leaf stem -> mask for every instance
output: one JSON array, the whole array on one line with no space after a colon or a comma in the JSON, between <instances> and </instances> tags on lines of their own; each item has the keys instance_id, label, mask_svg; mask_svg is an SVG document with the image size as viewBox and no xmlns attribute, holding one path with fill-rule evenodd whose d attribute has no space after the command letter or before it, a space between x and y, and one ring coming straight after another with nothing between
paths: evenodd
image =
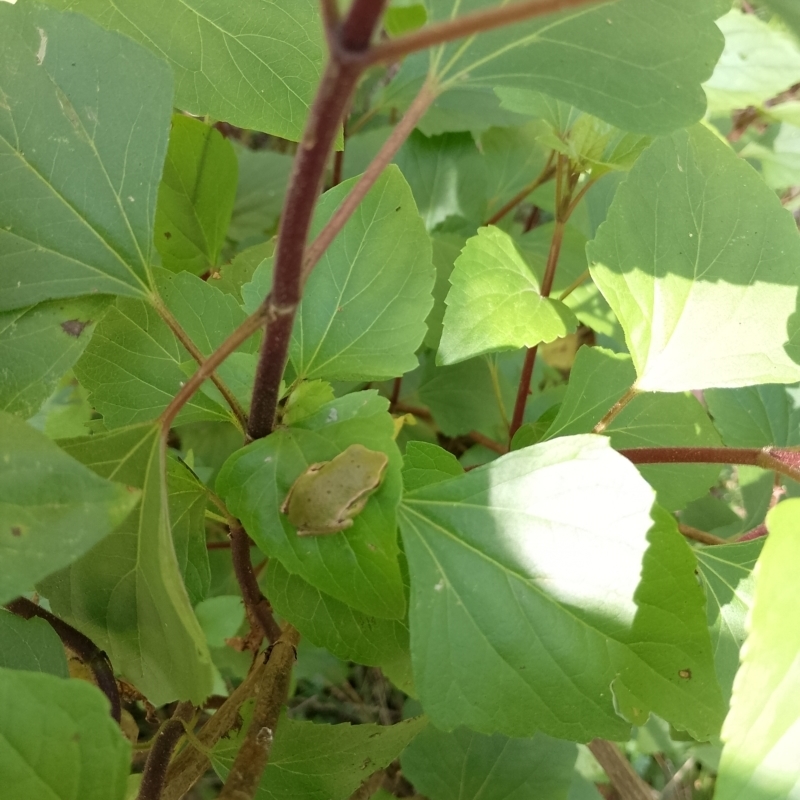
<instances>
[{"instance_id":1,"label":"leaf stem","mask_svg":"<svg viewBox=\"0 0 800 800\"><path fill-rule=\"evenodd\" d=\"M524 0L520 2L498 6L466 14L460 17L426 26L419 30L375 45L365 55L361 61L366 65L394 62L411 53L481 32L523 21L532 18L592 4L598 0Z\"/></svg>"},{"instance_id":2,"label":"leaf stem","mask_svg":"<svg viewBox=\"0 0 800 800\"><path fill-rule=\"evenodd\" d=\"M592 432L596 434L603 433L609 425L616 417L633 399L638 393L634 387L630 387L608 411L594 427Z\"/></svg>"},{"instance_id":3,"label":"leaf stem","mask_svg":"<svg viewBox=\"0 0 800 800\"><path fill-rule=\"evenodd\" d=\"M334 240L363 199L414 129L437 95L433 84L426 82L410 105L401 119L349 193L320 232L306 250L303 265L303 283L326 250Z\"/></svg>"},{"instance_id":4,"label":"leaf stem","mask_svg":"<svg viewBox=\"0 0 800 800\"><path fill-rule=\"evenodd\" d=\"M24 597L20 597L4 605L7 610L24 619L41 618L48 622L66 647L73 651L91 671L99 688L106 696L110 703L111 716L118 724L121 719L121 704L119 690L109 658L92 640L59 618Z\"/></svg>"},{"instance_id":5,"label":"leaf stem","mask_svg":"<svg viewBox=\"0 0 800 800\"><path fill-rule=\"evenodd\" d=\"M282 635L266 653L267 661L266 668L256 693L252 719L244 741L237 754L218 800L242 800L255 797L262 774L268 762L281 709L287 698L292 668L296 659L296 648L299 641L299 633L288 624Z\"/></svg>"},{"instance_id":6,"label":"leaf stem","mask_svg":"<svg viewBox=\"0 0 800 800\"><path fill-rule=\"evenodd\" d=\"M681 534L685 537L694 541L707 545L713 545L728 544L727 540L709 533L687 525L679 523L678 528Z\"/></svg>"},{"instance_id":7,"label":"leaf stem","mask_svg":"<svg viewBox=\"0 0 800 800\"><path fill-rule=\"evenodd\" d=\"M162 435L166 435L181 409L202 385L203 381L210 377L216 368L247 339L261 328L266 317L267 312L266 307L262 306L231 333L229 337L200 365L198 369L183 386L160 416L160 422L162 429Z\"/></svg>"},{"instance_id":8,"label":"leaf stem","mask_svg":"<svg viewBox=\"0 0 800 800\"><path fill-rule=\"evenodd\" d=\"M595 739L588 743L588 748L600 764L622 800L654 800L658 797L658 793L642 780L616 744L605 740Z\"/></svg>"},{"instance_id":9,"label":"leaf stem","mask_svg":"<svg viewBox=\"0 0 800 800\"><path fill-rule=\"evenodd\" d=\"M250 556L252 541L238 520L230 519L231 558L236 578L239 584L248 618L251 622L251 628L254 622L259 626L270 643L275 643L281 635L281 630L273 615L271 606L261 591L254 573Z\"/></svg>"},{"instance_id":10,"label":"leaf stem","mask_svg":"<svg viewBox=\"0 0 800 800\"><path fill-rule=\"evenodd\" d=\"M161 726L156 736L148 755L143 772L140 788L137 800L160 800L164 788L168 767L175 748L185 732L184 724L190 721L194 715L194 706L189 702L181 702L177 706L172 717Z\"/></svg>"},{"instance_id":11,"label":"leaf stem","mask_svg":"<svg viewBox=\"0 0 800 800\"><path fill-rule=\"evenodd\" d=\"M298 149L289 183L276 246L272 290L265 302L267 309L267 328L257 369L247 433L249 441L261 438L272 432L279 396L279 385L287 359L292 327L302 294L304 253L313 213L321 188L322 180L340 123L358 80L366 65L358 62L357 57L368 49L372 36L388 0L353 0L349 11L329 40L330 55Z\"/></svg>"},{"instance_id":12,"label":"leaf stem","mask_svg":"<svg viewBox=\"0 0 800 800\"><path fill-rule=\"evenodd\" d=\"M160 298L155 294L152 298L153 306L176 337L201 368L204 363L205 357ZM247 417L243 408L231 390L213 371L209 376L210 379L220 392L231 409L241 430L246 430L247 422Z\"/></svg>"},{"instance_id":13,"label":"leaf stem","mask_svg":"<svg viewBox=\"0 0 800 800\"><path fill-rule=\"evenodd\" d=\"M549 158L539 175L519 192L501 208L490 217L484 224L489 225L495 224L518 205L530 194L542 185L552 179L555 175L555 169L553 162L555 155L555 151L551 151Z\"/></svg>"},{"instance_id":14,"label":"leaf stem","mask_svg":"<svg viewBox=\"0 0 800 800\"><path fill-rule=\"evenodd\" d=\"M559 295L558 300L562 302L591 277L590 269L587 269L577 278Z\"/></svg>"}]
</instances>

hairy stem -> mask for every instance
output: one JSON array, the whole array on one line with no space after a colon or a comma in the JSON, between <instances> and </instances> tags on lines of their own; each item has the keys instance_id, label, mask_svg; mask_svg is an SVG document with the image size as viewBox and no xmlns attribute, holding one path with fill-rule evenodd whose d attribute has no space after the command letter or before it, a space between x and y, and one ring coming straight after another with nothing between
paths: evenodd
<instances>
[{"instance_id":1,"label":"hairy stem","mask_svg":"<svg viewBox=\"0 0 800 800\"><path fill-rule=\"evenodd\" d=\"M248 439L260 439L272 431L279 397L279 386L286 362L293 323L302 293L304 252L314 209L320 192L324 173L340 123L364 66L352 58L367 50L373 33L383 13L387 0L353 0L349 12L331 37L329 59L296 155L287 193L276 248L272 290L265 302L267 306L267 329L257 369L248 426Z\"/></svg>"},{"instance_id":2,"label":"hairy stem","mask_svg":"<svg viewBox=\"0 0 800 800\"><path fill-rule=\"evenodd\" d=\"M436 91L433 85L426 82L421 89L399 122L345 199L307 249L304 258L302 280L304 282L321 257L342 229L348 220L411 133L430 105L436 97Z\"/></svg>"},{"instance_id":3,"label":"hairy stem","mask_svg":"<svg viewBox=\"0 0 800 800\"><path fill-rule=\"evenodd\" d=\"M603 768L622 800L654 800L659 794L641 779L615 743L599 739L593 739L588 745L589 749Z\"/></svg>"},{"instance_id":4,"label":"hairy stem","mask_svg":"<svg viewBox=\"0 0 800 800\"><path fill-rule=\"evenodd\" d=\"M121 704L119 691L110 661L106 653L87 637L51 613L25 598L20 597L6 604L5 608L16 615L26 619L37 617L48 622L66 647L73 651L91 671L99 688L109 700L113 719L119 724L121 717Z\"/></svg>"},{"instance_id":5,"label":"hairy stem","mask_svg":"<svg viewBox=\"0 0 800 800\"><path fill-rule=\"evenodd\" d=\"M596 434L603 433L609 425L616 417L633 399L639 393L631 386L609 410L594 427L592 432Z\"/></svg>"},{"instance_id":6,"label":"hairy stem","mask_svg":"<svg viewBox=\"0 0 800 800\"><path fill-rule=\"evenodd\" d=\"M266 306L262 306L231 333L229 337L202 363L198 369L184 385L160 416L160 420L163 436L167 434L179 412L201 386L204 381L211 376L216 368L245 341L262 327L267 314Z\"/></svg>"},{"instance_id":7,"label":"hairy stem","mask_svg":"<svg viewBox=\"0 0 800 800\"><path fill-rule=\"evenodd\" d=\"M184 724L190 721L194 714L194 706L188 702L183 702L178 704L172 717L163 724L157 733L144 767L140 788L137 800L161 800L170 761L175 748L185 732Z\"/></svg>"},{"instance_id":8,"label":"hairy stem","mask_svg":"<svg viewBox=\"0 0 800 800\"><path fill-rule=\"evenodd\" d=\"M518 206L525 198L542 185L552 179L555 174L555 168L553 162L556 151L551 151L550 155L547 162L541 172L532 182L527 185L485 222L485 226L495 224L509 212Z\"/></svg>"},{"instance_id":9,"label":"hairy stem","mask_svg":"<svg viewBox=\"0 0 800 800\"><path fill-rule=\"evenodd\" d=\"M428 25L417 31L381 43L368 50L361 62L368 65L393 62L411 53L444 43L496 28L524 21L535 17L589 5L595 4L598 0L524 0L520 2L497 6L463 15L454 19Z\"/></svg>"},{"instance_id":10,"label":"hairy stem","mask_svg":"<svg viewBox=\"0 0 800 800\"><path fill-rule=\"evenodd\" d=\"M158 296L153 296L153 305L163 320L173 332L176 337L201 368L206 359L202 353ZM240 403L231 390L213 371L208 377L220 392L231 409L241 430L245 431L247 423L247 417Z\"/></svg>"},{"instance_id":11,"label":"hairy stem","mask_svg":"<svg viewBox=\"0 0 800 800\"><path fill-rule=\"evenodd\" d=\"M280 638L267 652L267 666L257 690L252 718L245 739L236 756L218 800L241 800L254 797L264 770L268 762L281 709L287 698L292 668L296 659L296 648L299 641L299 634L293 627L287 626Z\"/></svg>"},{"instance_id":12,"label":"hairy stem","mask_svg":"<svg viewBox=\"0 0 800 800\"><path fill-rule=\"evenodd\" d=\"M259 626L270 643L275 643L281 635L281 630L274 618L270 604L261 592L252 565L250 555L251 542L250 538L238 520L230 520L231 557L237 581L241 590L248 618L251 622L251 628L254 622Z\"/></svg>"}]
</instances>

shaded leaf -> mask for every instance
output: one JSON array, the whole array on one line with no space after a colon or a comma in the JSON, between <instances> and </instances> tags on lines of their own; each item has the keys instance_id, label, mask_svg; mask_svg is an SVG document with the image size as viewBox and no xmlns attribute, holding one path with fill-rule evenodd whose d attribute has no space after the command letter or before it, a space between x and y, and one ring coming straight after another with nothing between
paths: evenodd
<instances>
[{"instance_id":1,"label":"shaded leaf","mask_svg":"<svg viewBox=\"0 0 800 800\"><path fill-rule=\"evenodd\" d=\"M628 737L630 728L618 713L641 725L650 710L701 738L717 731L723 711L714 671L702 592L694 574L695 559L672 518L656 506L651 520L652 491L626 460L614 453L602 437L574 436L515 451L463 476L407 494L401 507L401 527L411 578L410 625L415 684L423 706L435 724L445 730L464 725L483 733L530 736L537 730L563 738L586 740L596 736L618 739Z\"/></svg>"},{"instance_id":2,"label":"shaded leaf","mask_svg":"<svg viewBox=\"0 0 800 800\"><path fill-rule=\"evenodd\" d=\"M93 293L140 295L148 292L156 195L166 148L172 101L172 81L168 65L126 38L102 30L81 16L61 14L26 3L4 4L0 10L0 183L5 187L0 202L0 310L25 307L49 299Z\"/></svg>"},{"instance_id":3,"label":"shaded leaf","mask_svg":"<svg viewBox=\"0 0 800 800\"><path fill-rule=\"evenodd\" d=\"M28 418L35 414L53 391L64 374L73 366L88 344L98 319L102 316L109 301L107 297L87 297L76 300L60 300L0 313L0 409Z\"/></svg>"},{"instance_id":4,"label":"shaded leaf","mask_svg":"<svg viewBox=\"0 0 800 800\"><path fill-rule=\"evenodd\" d=\"M3 779L5 800L30 800L37 797L58 800L121 800L125 797L131 747L110 715L106 697L94 686L82 680L65 680L51 675L0 669L0 707L4 708L0 720L0 775Z\"/></svg>"},{"instance_id":5,"label":"shaded leaf","mask_svg":"<svg viewBox=\"0 0 800 800\"><path fill-rule=\"evenodd\" d=\"M413 441L408 443L404 458L403 475L404 491L409 492L419 488L446 480L464 473L463 468L454 455L438 446L424 442L417 442Z\"/></svg>"},{"instance_id":6,"label":"shaded leaf","mask_svg":"<svg viewBox=\"0 0 800 800\"><path fill-rule=\"evenodd\" d=\"M203 564L197 554L203 540L194 538L187 520L200 511L197 503L186 498L198 494L185 487L189 477L177 463L170 466L170 495L161 478L159 428L140 426L62 443L69 453L104 477L114 478L142 488L142 501L132 515L86 557L41 584L40 591L49 599L54 612L87 635L107 652L114 666L156 706L179 699L200 703L212 692L211 664L204 634L194 616L184 583L184 572L196 595L203 587ZM174 542L171 521L176 523Z\"/></svg>"},{"instance_id":7,"label":"shaded leaf","mask_svg":"<svg viewBox=\"0 0 800 800\"><path fill-rule=\"evenodd\" d=\"M245 0L232 4L224 0L199 1L169 0L47 0L48 4L62 9L82 12L105 27L122 33L154 51L159 57L167 60L175 74L175 104L195 115L220 119L242 128L262 131L295 141L299 140L320 75L323 55L322 31L315 3L311 0Z\"/></svg>"},{"instance_id":8,"label":"shaded leaf","mask_svg":"<svg viewBox=\"0 0 800 800\"><path fill-rule=\"evenodd\" d=\"M447 296L442 335L437 356L437 362L447 365L492 352L530 347L562 337L575 330L579 322L569 308L557 300L540 296L537 282L515 247L510 236L497 227L481 227L476 236L468 240L450 275L451 289Z\"/></svg>"},{"instance_id":9,"label":"shaded leaf","mask_svg":"<svg viewBox=\"0 0 800 800\"><path fill-rule=\"evenodd\" d=\"M3 567L0 573L0 604L32 589L34 583L75 560L106 536L127 517L139 498L139 491L96 476L58 448L53 442L18 418L0 411L0 551Z\"/></svg>"},{"instance_id":10,"label":"shaded leaf","mask_svg":"<svg viewBox=\"0 0 800 800\"><path fill-rule=\"evenodd\" d=\"M237 183L237 160L231 144L215 129L198 120L177 113L172 120L172 126L163 175L159 190L154 233L155 243L165 268L175 272L183 270L200 275L217 265L232 212Z\"/></svg>"},{"instance_id":11,"label":"shaded leaf","mask_svg":"<svg viewBox=\"0 0 800 800\"><path fill-rule=\"evenodd\" d=\"M37 618L24 619L0 608L0 667L9 669L48 673L62 678L69 678L66 654L60 639L53 629L45 620Z\"/></svg>"},{"instance_id":12,"label":"shaded leaf","mask_svg":"<svg viewBox=\"0 0 800 800\"><path fill-rule=\"evenodd\" d=\"M556 740L540 734L528 739L509 739L500 735L486 736L462 728L446 734L429 725L408 745L401 758L403 773L419 793L433 800L518 800L534 797L538 800L566 800L572 780L577 751L576 745L570 742Z\"/></svg>"},{"instance_id":13,"label":"shaded leaf","mask_svg":"<svg viewBox=\"0 0 800 800\"><path fill-rule=\"evenodd\" d=\"M637 388L649 391L677 391L715 387L734 387L763 382L790 383L799 379L800 367L794 360L798 322L794 316L797 301L796 266L800 257L800 239L794 220L752 169L706 128L699 126L656 141L639 159L624 184L619 187L607 219L588 248L592 275L622 324L638 377Z\"/></svg>"},{"instance_id":14,"label":"shaded leaf","mask_svg":"<svg viewBox=\"0 0 800 800\"><path fill-rule=\"evenodd\" d=\"M800 584L796 579L796 565L800 556L800 542L796 536L800 520L800 500L792 499L779 504L767 516L768 535L756 568L756 584L752 610L748 622L748 636L743 649L741 666L734 682L731 709L723 728L722 738L725 743L720 764L715 793L717 799L776 800L795 796L800 778L800 764L796 757L800 743L800 697L796 691L800 648L800 631L788 609L797 608L800 601Z\"/></svg>"}]
</instances>

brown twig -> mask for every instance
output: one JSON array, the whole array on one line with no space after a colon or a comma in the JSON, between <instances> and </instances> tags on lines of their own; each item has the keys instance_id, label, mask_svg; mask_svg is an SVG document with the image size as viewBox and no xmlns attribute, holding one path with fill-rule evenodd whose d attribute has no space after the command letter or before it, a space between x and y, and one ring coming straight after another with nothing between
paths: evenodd
<instances>
[{"instance_id":1,"label":"brown twig","mask_svg":"<svg viewBox=\"0 0 800 800\"><path fill-rule=\"evenodd\" d=\"M468 36L541 16L596 3L598 0L524 0L520 2L490 8L466 14L457 18L429 25L411 33L392 39L384 41L372 47L362 58L361 63L369 65L380 63L391 63L411 53Z\"/></svg>"},{"instance_id":2,"label":"brown twig","mask_svg":"<svg viewBox=\"0 0 800 800\"><path fill-rule=\"evenodd\" d=\"M235 574L241 590L247 615L252 627L255 622L271 644L276 642L281 634L281 630L274 618L270 604L261 592L252 565L250 555L251 539L237 520L230 520L231 557Z\"/></svg>"},{"instance_id":3,"label":"brown twig","mask_svg":"<svg viewBox=\"0 0 800 800\"><path fill-rule=\"evenodd\" d=\"M272 290L265 302L267 309L267 328L258 363L248 425L248 439L261 439L273 430L281 380L286 362L293 323L302 294L304 253L312 216L320 191L324 172L345 110L365 65L360 64L350 58L366 51L388 0L353 0L350 9L330 43L330 55L296 155L285 202L286 213L282 214L275 256Z\"/></svg>"},{"instance_id":4,"label":"brown twig","mask_svg":"<svg viewBox=\"0 0 800 800\"><path fill-rule=\"evenodd\" d=\"M25 619L36 617L43 619L50 624L65 646L72 650L91 671L99 688L109 700L112 718L119 724L121 717L121 703L119 690L109 658L92 640L56 616L27 599L20 597L6 604L5 608L16 615Z\"/></svg>"},{"instance_id":5,"label":"brown twig","mask_svg":"<svg viewBox=\"0 0 800 800\"><path fill-rule=\"evenodd\" d=\"M654 800L658 797L658 793L642 780L622 753L617 745L606 740L594 739L587 746L602 767L620 796L621 800Z\"/></svg>"},{"instance_id":6,"label":"brown twig","mask_svg":"<svg viewBox=\"0 0 800 800\"><path fill-rule=\"evenodd\" d=\"M469 432L469 437L476 443L485 447L501 455L508 453L508 447L475 430L474 430Z\"/></svg>"},{"instance_id":7,"label":"brown twig","mask_svg":"<svg viewBox=\"0 0 800 800\"><path fill-rule=\"evenodd\" d=\"M161 800L169 764L175 748L185 732L185 727L184 723L188 723L194 715L195 710L193 705L189 702L183 702L178 704L172 717L161 726L150 749L144 768L137 800Z\"/></svg>"},{"instance_id":8,"label":"brown twig","mask_svg":"<svg viewBox=\"0 0 800 800\"><path fill-rule=\"evenodd\" d=\"M254 797L264 770L268 762L281 709L286 701L291 677L291 671L296 659L296 648L299 641L299 633L288 625L282 635L266 653L267 659L266 669L257 689L252 719L245 738L236 756L218 800L241 800Z\"/></svg>"},{"instance_id":9,"label":"brown twig","mask_svg":"<svg viewBox=\"0 0 800 800\"><path fill-rule=\"evenodd\" d=\"M685 537L694 541L707 545L714 545L727 544L728 541L712 534L684 524L679 523L678 528L681 534Z\"/></svg>"},{"instance_id":10,"label":"brown twig","mask_svg":"<svg viewBox=\"0 0 800 800\"><path fill-rule=\"evenodd\" d=\"M390 410L394 411L399 401L400 394L402 386L402 377L397 377L399 378L394 379L392 393L390 400Z\"/></svg>"},{"instance_id":11,"label":"brown twig","mask_svg":"<svg viewBox=\"0 0 800 800\"><path fill-rule=\"evenodd\" d=\"M551 151L550 155L547 162L541 172L532 182L527 185L502 207L489 218L484 224L489 225L495 224L509 212L519 205L525 198L542 185L552 179L555 174L555 168L553 162L555 155L555 151Z\"/></svg>"}]
</instances>

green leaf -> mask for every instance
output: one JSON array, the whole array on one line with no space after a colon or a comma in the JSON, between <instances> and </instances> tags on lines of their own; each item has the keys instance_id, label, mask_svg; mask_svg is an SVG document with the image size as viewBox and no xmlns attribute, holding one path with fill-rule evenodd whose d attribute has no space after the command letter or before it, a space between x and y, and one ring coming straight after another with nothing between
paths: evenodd
<instances>
[{"instance_id":1,"label":"green leaf","mask_svg":"<svg viewBox=\"0 0 800 800\"><path fill-rule=\"evenodd\" d=\"M648 447L721 446L720 438L700 403L690 394L642 393L636 395L604 429L615 449ZM579 350L570 374L570 381L559 411L545 435L545 439L590 432L635 381L635 373L629 356L614 353L599 347L583 347ZM689 502L703 496L717 481L720 469L717 465L658 464L638 466L640 473L656 490L658 503L671 511L682 508Z\"/></svg>"},{"instance_id":2,"label":"green leaf","mask_svg":"<svg viewBox=\"0 0 800 800\"><path fill-rule=\"evenodd\" d=\"M732 447L763 447L769 445L788 447L800 445L800 386L763 385L729 390L708 390L704 394L711 416L726 445Z\"/></svg>"},{"instance_id":3,"label":"green leaf","mask_svg":"<svg viewBox=\"0 0 800 800\"><path fill-rule=\"evenodd\" d=\"M122 36L105 32L81 16L61 14L25 3L5 4L0 7L0 183L4 188L0 201L0 311L30 306L45 300L94 293L137 295L147 293L152 252L152 233L158 183L166 149L172 98L171 72L165 63Z\"/></svg>"},{"instance_id":4,"label":"green leaf","mask_svg":"<svg viewBox=\"0 0 800 800\"><path fill-rule=\"evenodd\" d=\"M3 783L4 800L30 800L35 797L50 800L122 800L125 796L131 748L109 713L107 698L94 686L80 680L66 680L50 675L0 669L0 707L4 708L0 720L0 777Z\"/></svg>"},{"instance_id":5,"label":"green leaf","mask_svg":"<svg viewBox=\"0 0 800 800\"><path fill-rule=\"evenodd\" d=\"M315 413L323 406L335 400L332 386L326 381L304 381L297 384L288 397L283 407L282 422L287 425L294 425Z\"/></svg>"},{"instance_id":6,"label":"green leaf","mask_svg":"<svg viewBox=\"0 0 800 800\"><path fill-rule=\"evenodd\" d=\"M650 710L700 738L717 731L723 712L713 666L702 591L694 574L695 560L672 518L656 506L651 520L652 491L627 460L613 452L602 437L574 436L515 451L461 477L412 492L403 499L400 521L411 578L410 625L415 684L423 707L437 726L445 730L463 725L483 733L525 737L539 731L561 738L585 741L593 737L627 738L630 727L616 712L641 725Z\"/></svg>"},{"instance_id":7,"label":"green leaf","mask_svg":"<svg viewBox=\"0 0 800 800\"><path fill-rule=\"evenodd\" d=\"M200 704L212 691L211 663L204 634L193 613L184 583L184 571L190 586L203 587L202 563L197 556L198 548L204 545L202 528L194 534L182 517L200 513L195 501L188 499L197 494L186 488L188 477L180 464L170 467L169 497L163 482L158 427L140 426L62 443L66 450L97 473L142 488L142 500L135 512L110 536L78 562L39 585L41 592L49 599L54 612L90 637L108 654L115 668L156 706L179 699ZM176 522L174 543L170 522ZM182 558L176 557L176 544Z\"/></svg>"},{"instance_id":8,"label":"green leaf","mask_svg":"<svg viewBox=\"0 0 800 800\"><path fill-rule=\"evenodd\" d=\"M257 244L242 251L228 264L223 265L218 273L213 273L211 277L212 285L224 293L233 295L239 303L242 299L241 292L243 285L252 281L256 269L267 259L271 258L274 252L274 239Z\"/></svg>"},{"instance_id":9,"label":"green leaf","mask_svg":"<svg viewBox=\"0 0 800 800\"><path fill-rule=\"evenodd\" d=\"M371 666L380 666L393 663L408 656L408 624L398 620L387 620L365 614L317 589L297 575L292 575L274 558L268 564L266 576L266 593L279 616L288 621L308 640L343 660Z\"/></svg>"},{"instance_id":10,"label":"green leaf","mask_svg":"<svg viewBox=\"0 0 800 800\"><path fill-rule=\"evenodd\" d=\"M53 391L62 377L75 363L90 341L96 322L102 315L108 302L107 297L87 297L76 300L51 301L34 306L0 313L0 386L0 409L28 418L35 414Z\"/></svg>"},{"instance_id":11,"label":"green leaf","mask_svg":"<svg viewBox=\"0 0 800 800\"><path fill-rule=\"evenodd\" d=\"M750 142L739 152L742 158L752 159L760 162L762 175L765 182L769 187L777 191L783 191L794 185L800 183L800 127L786 122L781 125L770 149L756 142Z\"/></svg>"},{"instance_id":12,"label":"green leaf","mask_svg":"<svg viewBox=\"0 0 800 800\"><path fill-rule=\"evenodd\" d=\"M223 595L209 598L201 602L194 608L198 621L206 636L207 641L210 647L221 648L226 646L226 639L234 637L245 621L245 612L241 595Z\"/></svg>"},{"instance_id":13,"label":"green leaf","mask_svg":"<svg viewBox=\"0 0 800 800\"><path fill-rule=\"evenodd\" d=\"M439 73L449 86L529 88L533 83L537 89L604 119L622 129L661 135L699 120L705 111L705 98L700 84L710 76L724 43L714 21L722 5L716 0L680 0L666 5L656 0L621 0L617 3L572 10L527 21L438 48L431 53L435 64L446 65ZM485 0L433 0L428 4L430 21L439 21L491 5Z\"/></svg>"},{"instance_id":14,"label":"green leaf","mask_svg":"<svg viewBox=\"0 0 800 800\"><path fill-rule=\"evenodd\" d=\"M159 189L154 235L156 248L161 256L164 267L174 272L184 270L200 275L217 265L233 208L237 182L237 160L231 144L215 129L198 120L177 113L173 118L163 177Z\"/></svg>"},{"instance_id":15,"label":"green leaf","mask_svg":"<svg viewBox=\"0 0 800 800\"><path fill-rule=\"evenodd\" d=\"M735 8L716 22L725 37L725 47L712 76L704 85L711 114L719 114L751 106L758 106L800 81L800 48L794 37L774 26L760 20L757 15L744 13Z\"/></svg>"},{"instance_id":16,"label":"green leaf","mask_svg":"<svg viewBox=\"0 0 800 800\"><path fill-rule=\"evenodd\" d=\"M233 210L227 235L236 243L270 236L276 231L293 162L291 155L267 150L254 150L244 147L235 147L239 175Z\"/></svg>"},{"instance_id":17,"label":"green leaf","mask_svg":"<svg viewBox=\"0 0 800 800\"><path fill-rule=\"evenodd\" d=\"M746 542L699 548L695 551L707 596L707 610L717 675L725 702L729 704L734 678L739 666L739 651L745 639L745 619L751 611L754 583L752 572L763 546L764 538Z\"/></svg>"},{"instance_id":18,"label":"green leaf","mask_svg":"<svg viewBox=\"0 0 800 800\"><path fill-rule=\"evenodd\" d=\"M463 468L452 454L438 446L424 442L417 442L413 441L408 443L404 458L403 475L404 490L408 492L464 474Z\"/></svg>"},{"instance_id":19,"label":"green leaf","mask_svg":"<svg viewBox=\"0 0 800 800\"><path fill-rule=\"evenodd\" d=\"M397 168L391 165L383 173L315 268L308 281L293 331L290 354L297 378L322 378L328 380L384 380L404 374L418 366L415 354L426 332L425 321L432 304L431 292L434 281L430 240L419 217L409 186ZM317 208L310 238L314 238L352 188L355 179L339 185L322 196ZM251 313L263 300L271 286L271 264L265 264L256 271L253 282L242 288L245 306Z\"/></svg>"},{"instance_id":20,"label":"green leaf","mask_svg":"<svg viewBox=\"0 0 800 800\"><path fill-rule=\"evenodd\" d=\"M358 392L333 401L292 428L283 428L235 453L224 465L217 479L216 488L231 513L239 519L260 549L271 558L277 558L286 569L332 597L369 615L397 619L405 617L406 603L397 557L396 511L402 489L401 458L393 437L395 424L387 412L388 402L373 392ZM389 461L381 486L370 498L364 510L354 518L352 527L333 535L299 536L280 508L294 482L311 464L329 461L354 443L387 453Z\"/></svg>"},{"instance_id":21,"label":"green leaf","mask_svg":"<svg viewBox=\"0 0 800 800\"><path fill-rule=\"evenodd\" d=\"M427 12L424 4L407 0L403 2L395 2L391 7L387 9L383 21L383 25L387 33L391 36L398 36L421 27L427 21Z\"/></svg>"},{"instance_id":22,"label":"green leaf","mask_svg":"<svg viewBox=\"0 0 800 800\"><path fill-rule=\"evenodd\" d=\"M111 429L153 421L165 409L187 379L181 364L191 361L191 357L152 306L141 300L119 298L97 326L91 341L75 367L75 373L82 385L89 390L91 403L102 414L105 427ZM203 393L197 392L183 407L177 417L178 424L207 420L225 421L231 418L227 411Z\"/></svg>"},{"instance_id":23,"label":"green leaf","mask_svg":"<svg viewBox=\"0 0 800 800\"><path fill-rule=\"evenodd\" d=\"M56 390L45 402L36 415L28 419L28 424L44 433L53 440L78 437L86 434L93 415L93 410L88 401L88 393L78 382L71 370L63 376Z\"/></svg>"},{"instance_id":24,"label":"green leaf","mask_svg":"<svg viewBox=\"0 0 800 800\"><path fill-rule=\"evenodd\" d=\"M473 137L467 133L452 133L429 138L414 130L397 155L395 161L412 190L417 207L428 231L432 231L450 217L457 217L479 223L484 219L486 204L486 185L487 174Z\"/></svg>"},{"instance_id":25,"label":"green leaf","mask_svg":"<svg viewBox=\"0 0 800 800\"><path fill-rule=\"evenodd\" d=\"M0 668L47 673L63 678L68 678L69 674L64 646L52 627L43 619L34 618L26 620L0 608Z\"/></svg>"},{"instance_id":26,"label":"green leaf","mask_svg":"<svg viewBox=\"0 0 800 800\"><path fill-rule=\"evenodd\" d=\"M447 296L442 335L437 357L439 363L447 365L488 353L534 346L561 338L576 329L578 321L569 308L557 300L541 297L536 279L516 249L510 236L495 226L479 228L477 236L468 240L449 277L452 287Z\"/></svg>"},{"instance_id":27,"label":"green leaf","mask_svg":"<svg viewBox=\"0 0 800 800\"><path fill-rule=\"evenodd\" d=\"M766 0L765 4L775 12L781 16L798 37L800 37L800 10L796 5L793 0Z\"/></svg>"},{"instance_id":28,"label":"green leaf","mask_svg":"<svg viewBox=\"0 0 800 800\"><path fill-rule=\"evenodd\" d=\"M572 781L577 749L575 744L550 738L541 734L527 739L509 739L500 735L486 736L462 728L446 734L428 725L405 750L401 758L403 773L412 783L417 792L432 800L503 800L526 797L538 800L565 800Z\"/></svg>"},{"instance_id":29,"label":"green leaf","mask_svg":"<svg viewBox=\"0 0 800 800\"><path fill-rule=\"evenodd\" d=\"M257 800L346 800L370 774L389 765L427 724L426 717L418 717L388 726L365 724L354 726L349 724L329 725L283 718L279 722L269 760L256 795ZM247 718L240 732L220 741L213 751L212 762L216 771L222 776L227 775L247 729Z\"/></svg>"},{"instance_id":30,"label":"green leaf","mask_svg":"<svg viewBox=\"0 0 800 800\"><path fill-rule=\"evenodd\" d=\"M698 126L656 141L639 159L625 182L619 187L607 218L588 248L592 275L622 324L638 376L637 388L648 391L675 391L710 388L729 388L758 383L789 383L799 380L800 366L793 360L799 320L790 317L796 309L796 267L800 257L800 237L793 219L755 172L709 130Z\"/></svg>"},{"instance_id":31,"label":"green leaf","mask_svg":"<svg viewBox=\"0 0 800 800\"><path fill-rule=\"evenodd\" d=\"M439 345L442 332L442 324L446 309L446 298L450 288L449 280L454 264L466 242L466 237L458 233L443 233L439 232L431 236L433 258L433 262L436 274L433 290L433 306L426 321L428 330L425 337L424 344L432 350L437 350Z\"/></svg>"},{"instance_id":32,"label":"green leaf","mask_svg":"<svg viewBox=\"0 0 800 800\"><path fill-rule=\"evenodd\" d=\"M314 0L243 0L234 4L221 0L207 2L174 0L47 0L48 4L61 9L81 12L107 28L125 34L168 61L175 75L175 105L197 116L209 116L242 128L258 130L298 142L320 77L323 55L322 29Z\"/></svg>"},{"instance_id":33,"label":"green leaf","mask_svg":"<svg viewBox=\"0 0 800 800\"><path fill-rule=\"evenodd\" d=\"M0 576L0 604L32 589L33 584L78 558L107 535L129 515L139 496L137 491L98 477L59 449L52 441L17 418L0 411L0 550L3 566Z\"/></svg>"},{"instance_id":34,"label":"green leaf","mask_svg":"<svg viewBox=\"0 0 800 800\"><path fill-rule=\"evenodd\" d=\"M800 764L796 757L800 743L800 697L796 691L800 640L800 632L789 609L797 608L800 601L800 585L796 578L796 565L800 556L800 542L796 536L800 520L800 500L793 499L778 504L767 516L768 536L757 565L755 593L748 625L748 636L742 653L742 663L734 683L731 710L725 721L722 737L725 742L715 792L716 800L776 800L794 798L800 776Z\"/></svg>"}]
</instances>

